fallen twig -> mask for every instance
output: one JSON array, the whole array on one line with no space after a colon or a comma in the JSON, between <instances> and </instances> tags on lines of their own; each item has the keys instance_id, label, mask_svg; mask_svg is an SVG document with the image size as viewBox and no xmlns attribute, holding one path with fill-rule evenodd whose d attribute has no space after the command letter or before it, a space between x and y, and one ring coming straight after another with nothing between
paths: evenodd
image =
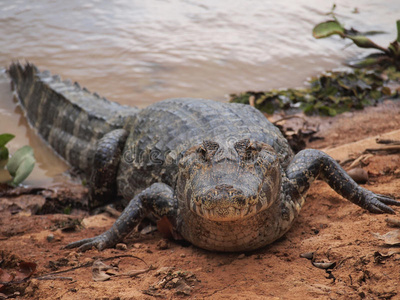
<instances>
[{"instance_id":1,"label":"fallen twig","mask_svg":"<svg viewBox=\"0 0 400 300\"><path fill-rule=\"evenodd\" d=\"M302 119L305 125L307 122L307 121L304 117L295 115L291 115L293 116L287 116L283 117L280 119L273 122L271 122L275 125L276 125L280 122L286 120L297 118Z\"/></svg>"},{"instance_id":2,"label":"fallen twig","mask_svg":"<svg viewBox=\"0 0 400 300\"><path fill-rule=\"evenodd\" d=\"M400 152L400 146L386 146L388 147L374 148L369 148L364 151L364 153L378 153L382 154L383 153L392 154Z\"/></svg>"},{"instance_id":3,"label":"fallen twig","mask_svg":"<svg viewBox=\"0 0 400 300\"><path fill-rule=\"evenodd\" d=\"M69 272L74 270L87 267L91 267L93 264L93 262L89 262L82 265L74 267L64 270L54 272L38 276L32 277L33 278L37 279L43 277L51 276ZM128 257L137 259L141 261L149 268L150 268L146 262L142 259L136 256L132 255L119 255L115 256L106 258L101 258L102 261L106 261L119 258L123 258Z\"/></svg>"},{"instance_id":4,"label":"fallen twig","mask_svg":"<svg viewBox=\"0 0 400 300\"><path fill-rule=\"evenodd\" d=\"M55 276L44 276L40 277L35 277L35 279L40 280L54 280L58 279L59 280L67 280L71 281L74 279L71 277Z\"/></svg>"},{"instance_id":5,"label":"fallen twig","mask_svg":"<svg viewBox=\"0 0 400 300\"><path fill-rule=\"evenodd\" d=\"M356 159L350 164L349 169L351 169L358 165L360 162L368 158L373 157L373 155L371 154L364 154L360 156Z\"/></svg>"},{"instance_id":6,"label":"fallen twig","mask_svg":"<svg viewBox=\"0 0 400 300\"><path fill-rule=\"evenodd\" d=\"M391 218L386 218L385 220L388 225L395 227L400 227L400 220Z\"/></svg>"},{"instance_id":7,"label":"fallen twig","mask_svg":"<svg viewBox=\"0 0 400 300\"><path fill-rule=\"evenodd\" d=\"M112 206L107 205L104 210L106 212L112 216L113 217L118 218L121 214L121 212L120 212L114 208L110 207Z\"/></svg>"},{"instance_id":8,"label":"fallen twig","mask_svg":"<svg viewBox=\"0 0 400 300\"><path fill-rule=\"evenodd\" d=\"M400 141L399 140L383 139L377 138L376 141L376 143L381 144L399 145L400 145Z\"/></svg>"},{"instance_id":9,"label":"fallen twig","mask_svg":"<svg viewBox=\"0 0 400 300\"><path fill-rule=\"evenodd\" d=\"M133 277L138 275L141 274L145 273L151 270L152 268L152 266L149 266L148 268L140 270L136 270L130 271L126 273L114 275L117 276L126 276Z\"/></svg>"}]
</instances>

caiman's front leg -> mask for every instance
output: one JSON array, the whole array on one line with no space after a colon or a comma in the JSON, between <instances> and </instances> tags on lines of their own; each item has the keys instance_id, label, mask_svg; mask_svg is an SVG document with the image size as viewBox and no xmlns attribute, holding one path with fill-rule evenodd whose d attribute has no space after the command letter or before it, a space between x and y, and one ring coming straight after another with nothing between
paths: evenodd
<instances>
[{"instance_id":1,"label":"caiman's front leg","mask_svg":"<svg viewBox=\"0 0 400 300\"><path fill-rule=\"evenodd\" d=\"M101 206L103 206L108 203L114 201L117 195L117 186L116 179L120 160L122 155L121 156L128 134L127 130L122 129L116 129L104 135L97 143L93 161L93 169L89 181L89 210Z\"/></svg>"},{"instance_id":2,"label":"caiman's front leg","mask_svg":"<svg viewBox=\"0 0 400 300\"><path fill-rule=\"evenodd\" d=\"M394 210L387 205L395 205L400 206L400 202L383 195L376 194L359 186L352 179L341 167L335 160L326 154L320 151L311 149L307 149L298 153L288 167L286 174L289 180L289 183L285 191L295 199L306 194L311 184L318 176L325 181L338 193L348 200L369 211L375 213L388 213L395 214Z\"/></svg>"},{"instance_id":3,"label":"caiman's front leg","mask_svg":"<svg viewBox=\"0 0 400 300\"><path fill-rule=\"evenodd\" d=\"M79 247L79 251L86 251L94 246L99 250L112 247L122 240L127 235L150 213L155 213L153 214L160 218L166 216L173 226L176 226L177 206L177 202L172 188L165 184L161 183L155 183L134 197L129 204L124 210L120 216L109 230L95 237L82 240L68 244L65 248L74 248Z\"/></svg>"}]
</instances>

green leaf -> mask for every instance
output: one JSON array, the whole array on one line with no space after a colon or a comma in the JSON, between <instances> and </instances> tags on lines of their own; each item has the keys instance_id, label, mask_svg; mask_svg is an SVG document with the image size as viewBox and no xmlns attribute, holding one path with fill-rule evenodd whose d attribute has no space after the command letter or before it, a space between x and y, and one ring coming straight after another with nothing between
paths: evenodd
<instances>
[{"instance_id":1,"label":"green leaf","mask_svg":"<svg viewBox=\"0 0 400 300\"><path fill-rule=\"evenodd\" d=\"M346 37L352 40L358 47L363 48L371 48L378 49L384 52L387 50L378 45L368 38L364 36L358 35L353 36L349 35L346 35Z\"/></svg>"},{"instance_id":2,"label":"green leaf","mask_svg":"<svg viewBox=\"0 0 400 300\"><path fill-rule=\"evenodd\" d=\"M33 149L29 146L24 146L16 151L12 157L9 160L7 164L7 168L12 177L14 177L12 183L17 185L27 178L33 169L35 163L35 159L33 153Z\"/></svg>"},{"instance_id":3,"label":"green leaf","mask_svg":"<svg viewBox=\"0 0 400 300\"><path fill-rule=\"evenodd\" d=\"M386 31L372 30L371 31L359 32L360 33L363 35L374 35L387 34L387 32Z\"/></svg>"},{"instance_id":4,"label":"green leaf","mask_svg":"<svg viewBox=\"0 0 400 300\"><path fill-rule=\"evenodd\" d=\"M0 169L3 169L6 165L8 161L9 157L9 152L7 148L7 147L2 146L4 147L0 147Z\"/></svg>"},{"instance_id":5,"label":"green leaf","mask_svg":"<svg viewBox=\"0 0 400 300\"><path fill-rule=\"evenodd\" d=\"M391 94L391 89L389 87L385 86L383 87L382 87L381 91L383 95L388 96L392 95Z\"/></svg>"},{"instance_id":6,"label":"green leaf","mask_svg":"<svg viewBox=\"0 0 400 300\"><path fill-rule=\"evenodd\" d=\"M5 146L8 142L14 138L15 136L11 134L5 133L6 134L1 134L0 137L0 148Z\"/></svg>"},{"instance_id":7,"label":"green leaf","mask_svg":"<svg viewBox=\"0 0 400 300\"><path fill-rule=\"evenodd\" d=\"M373 100L377 100L381 98L382 96L381 92L377 90L374 90L370 92L370 96Z\"/></svg>"},{"instance_id":8,"label":"green leaf","mask_svg":"<svg viewBox=\"0 0 400 300\"><path fill-rule=\"evenodd\" d=\"M29 146L24 146L16 151L9 160L8 165L7 163L7 168L11 175L14 177L16 176L17 170L19 166L23 161L26 157L30 157L31 155L33 158L33 149Z\"/></svg>"},{"instance_id":9,"label":"green leaf","mask_svg":"<svg viewBox=\"0 0 400 300\"><path fill-rule=\"evenodd\" d=\"M13 179L12 184L14 185L18 185L26 179L32 171L34 167L35 163L35 158L32 156L27 156L21 163L18 167L15 177Z\"/></svg>"},{"instance_id":10,"label":"green leaf","mask_svg":"<svg viewBox=\"0 0 400 300\"><path fill-rule=\"evenodd\" d=\"M388 47L391 52L393 53L394 57L399 57L400 55L400 46L399 42L395 41L391 43L390 43L389 47Z\"/></svg>"},{"instance_id":11,"label":"green leaf","mask_svg":"<svg viewBox=\"0 0 400 300\"><path fill-rule=\"evenodd\" d=\"M398 20L396 21L397 31L397 42L400 43L400 20Z\"/></svg>"},{"instance_id":12,"label":"green leaf","mask_svg":"<svg viewBox=\"0 0 400 300\"><path fill-rule=\"evenodd\" d=\"M330 107L326 106L322 106L318 108L321 113L329 116L335 116L337 114L336 110Z\"/></svg>"},{"instance_id":13,"label":"green leaf","mask_svg":"<svg viewBox=\"0 0 400 300\"><path fill-rule=\"evenodd\" d=\"M339 36L344 37L344 34L345 30L341 24L337 21L335 20L331 20L316 25L313 29L313 36L318 39L323 38L336 34L341 35Z\"/></svg>"},{"instance_id":14,"label":"green leaf","mask_svg":"<svg viewBox=\"0 0 400 300\"><path fill-rule=\"evenodd\" d=\"M313 112L314 108L314 104L310 103L309 104L301 103L303 104L299 107L304 111L305 114L311 114Z\"/></svg>"},{"instance_id":15,"label":"green leaf","mask_svg":"<svg viewBox=\"0 0 400 300\"><path fill-rule=\"evenodd\" d=\"M383 62L388 57L385 55L381 55L383 56L374 56L376 57L369 56L363 59L357 60L352 61L348 63L349 66L355 68L364 68L379 64Z\"/></svg>"}]
</instances>

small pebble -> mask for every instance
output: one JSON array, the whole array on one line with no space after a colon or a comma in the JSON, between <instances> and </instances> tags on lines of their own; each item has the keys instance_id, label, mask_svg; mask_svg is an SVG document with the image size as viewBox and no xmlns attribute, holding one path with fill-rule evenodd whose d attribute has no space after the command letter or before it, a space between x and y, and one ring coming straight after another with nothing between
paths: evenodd
<instances>
[{"instance_id":1,"label":"small pebble","mask_svg":"<svg viewBox=\"0 0 400 300\"><path fill-rule=\"evenodd\" d=\"M314 255L314 252L306 252L308 253L304 253L300 254L300 257L308 259L311 259L309 260L313 259Z\"/></svg>"},{"instance_id":2,"label":"small pebble","mask_svg":"<svg viewBox=\"0 0 400 300\"><path fill-rule=\"evenodd\" d=\"M134 243L133 246L135 249L139 249L143 246L139 243Z\"/></svg>"},{"instance_id":3,"label":"small pebble","mask_svg":"<svg viewBox=\"0 0 400 300\"><path fill-rule=\"evenodd\" d=\"M93 263L93 259L89 258L84 258L82 263L85 265L86 264L92 264Z\"/></svg>"},{"instance_id":4,"label":"small pebble","mask_svg":"<svg viewBox=\"0 0 400 300\"><path fill-rule=\"evenodd\" d=\"M160 240L157 244L157 249L162 250L168 249L169 248L169 244L167 240L164 239Z\"/></svg>"},{"instance_id":5,"label":"small pebble","mask_svg":"<svg viewBox=\"0 0 400 300\"><path fill-rule=\"evenodd\" d=\"M368 180L368 172L361 168L355 168L353 169L352 169L347 172L350 177L356 182L362 184L367 182Z\"/></svg>"},{"instance_id":6,"label":"small pebble","mask_svg":"<svg viewBox=\"0 0 400 300\"><path fill-rule=\"evenodd\" d=\"M126 251L127 249L127 245L123 243L119 243L114 247L119 250Z\"/></svg>"},{"instance_id":7,"label":"small pebble","mask_svg":"<svg viewBox=\"0 0 400 300\"><path fill-rule=\"evenodd\" d=\"M318 234L319 233L319 229L318 229L314 227L312 227L311 230L314 234Z\"/></svg>"},{"instance_id":8,"label":"small pebble","mask_svg":"<svg viewBox=\"0 0 400 300\"><path fill-rule=\"evenodd\" d=\"M318 268L323 269L332 269L336 266L336 262L312 262L312 265Z\"/></svg>"},{"instance_id":9,"label":"small pebble","mask_svg":"<svg viewBox=\"0 0 400 300\"><path fill-rule=\"evenodd\" d=\"M54 234L50 233L52 234L50 234L47 236L47 240L48 242L52 242L54 239Z\"/></svg>"}]
</instances>

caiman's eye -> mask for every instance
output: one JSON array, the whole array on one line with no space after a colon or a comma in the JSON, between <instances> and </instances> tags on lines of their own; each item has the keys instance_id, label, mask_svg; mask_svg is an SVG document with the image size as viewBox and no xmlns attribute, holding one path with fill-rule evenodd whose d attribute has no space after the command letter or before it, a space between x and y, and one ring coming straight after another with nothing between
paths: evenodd
<instances>
[{"instance_id":1,"label":"caiman's eye","mask_svg":"<svg viewBox=\"0 0 400 300\"><path fill-rule=\"evenodd\" d=\"M202 146L201 144L197 150L197 151L202 159L209 161L212 158L219 148L219 144L215 142L206 140L207 141L203 141Z\"/></svg>"},{"instance_id":2,"label":"caiman's eye","mask_svg":"<svg viewBox=\"0 0 400 300\"><path fill-rule=\"evenodd\" d=\"M256 146L247 139L239 141L235 143L234 147L242 161L253 161L257 158L259 151Z\"/></svg>"}]
</instances>

